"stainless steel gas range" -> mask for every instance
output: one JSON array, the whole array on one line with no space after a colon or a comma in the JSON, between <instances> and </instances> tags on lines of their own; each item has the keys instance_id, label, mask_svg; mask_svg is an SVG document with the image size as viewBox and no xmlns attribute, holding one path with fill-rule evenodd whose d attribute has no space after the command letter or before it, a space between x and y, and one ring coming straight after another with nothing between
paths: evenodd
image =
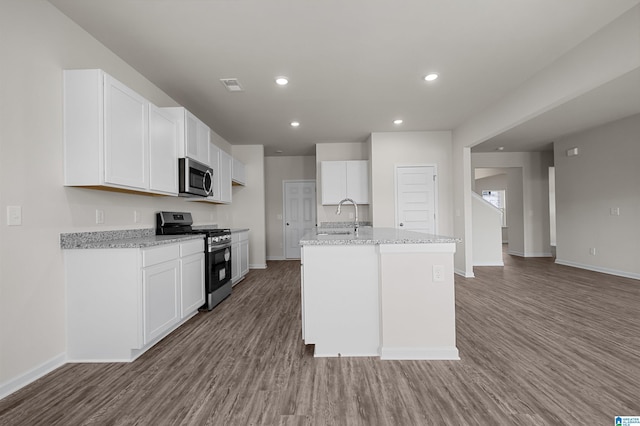
<instances>
[{"instance_id":1,"label":"stainless steel gas range","mask_svg":"<svg viewBox=\"0 0 640 426\"><path fill-rule=\"evenodd\" d=\"M230 229L226 229L208 226L193 226L192 214L188 212L158 212L156 219L156 235L203 234L205 237L205 288L206 302L201 309L211 310L223 300L230 295L232 290L231 275L231 234Z\"/></svg>"}]
</instances>

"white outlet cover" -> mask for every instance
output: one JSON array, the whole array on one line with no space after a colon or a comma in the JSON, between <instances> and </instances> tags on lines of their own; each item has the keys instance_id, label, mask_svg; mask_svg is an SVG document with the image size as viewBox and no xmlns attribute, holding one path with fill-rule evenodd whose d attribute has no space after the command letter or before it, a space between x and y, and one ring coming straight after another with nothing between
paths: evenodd
<instances>
[{"instance_id":1,"label":"white outlet cover","mask_svg":"<svg viewBox=\"0 0 640 426\"><path fill-rule=\"evenodd\" d=\"M7 206L7 226L22 226L22 215L21 206Z\"/></svg>"}]
</instances>

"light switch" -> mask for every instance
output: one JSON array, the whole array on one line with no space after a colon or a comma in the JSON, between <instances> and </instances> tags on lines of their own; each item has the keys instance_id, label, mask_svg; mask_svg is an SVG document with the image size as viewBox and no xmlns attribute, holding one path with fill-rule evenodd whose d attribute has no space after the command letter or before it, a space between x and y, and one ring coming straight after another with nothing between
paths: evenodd
<instances>
[{"instance_id":1,"label":"light switch","mask_svg":"<svg viewBox=\"0 0 640 426\"><path fill-rule=\"evenodd\" d=\"M22 219L21 206L7 206L7 226L22 226Z\"/></svg>"}]
</instances>

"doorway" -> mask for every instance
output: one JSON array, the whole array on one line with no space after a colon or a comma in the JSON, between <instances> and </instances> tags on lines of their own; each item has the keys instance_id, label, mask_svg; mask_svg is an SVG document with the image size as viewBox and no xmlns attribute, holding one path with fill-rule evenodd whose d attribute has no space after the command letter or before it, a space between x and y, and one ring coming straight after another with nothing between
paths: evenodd
<instances>
[{"instance_id":1,"label":"doorway","mask_svg":"<svg viewBox=\"0 0 640 426\"><path fill-rule=\"evenodd\" d=\"M433 234L437 234L437 198L436 165L421 165L419 166L396 166L395 175L396 179L396 227L403 229Z\"/></svg>"},{"instance_id":2,"label":"doorway","mask_svg":"<svg viewBox=\"0 0 640 426\"><path fill-rule=\"evenodd\" d=\"M285 259L299 259L301 256L301 250L299 242L304 233L315 229L316 223L316 180L306 180L304 181L283 181L283 188L284 216L283 216Z\"/></svg>"}]
</instances>

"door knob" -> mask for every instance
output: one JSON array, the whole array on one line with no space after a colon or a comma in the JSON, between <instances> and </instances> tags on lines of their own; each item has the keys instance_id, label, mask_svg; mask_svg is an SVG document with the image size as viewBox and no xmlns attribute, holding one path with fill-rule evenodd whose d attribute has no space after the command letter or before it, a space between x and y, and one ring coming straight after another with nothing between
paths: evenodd
<instances>
[{"instance_id":1,"label":"door knob","mask_svg":"<svg viewBox=\"0 0 640 426\"><path fill-rule=\"evenodd\" d=\"M289 223L286 223L286 226L289 226Z\"/></svg>"},{"instance_id":2,"label":"door knob","mask_svg":"<svg viewBox=\"0 0 640 426\"><path fill-rule=\"evenodd\" d=\"M399 226L401 226L401 227L405 225L402 223L400 223Z\"/></svg>"}]
</instances>

